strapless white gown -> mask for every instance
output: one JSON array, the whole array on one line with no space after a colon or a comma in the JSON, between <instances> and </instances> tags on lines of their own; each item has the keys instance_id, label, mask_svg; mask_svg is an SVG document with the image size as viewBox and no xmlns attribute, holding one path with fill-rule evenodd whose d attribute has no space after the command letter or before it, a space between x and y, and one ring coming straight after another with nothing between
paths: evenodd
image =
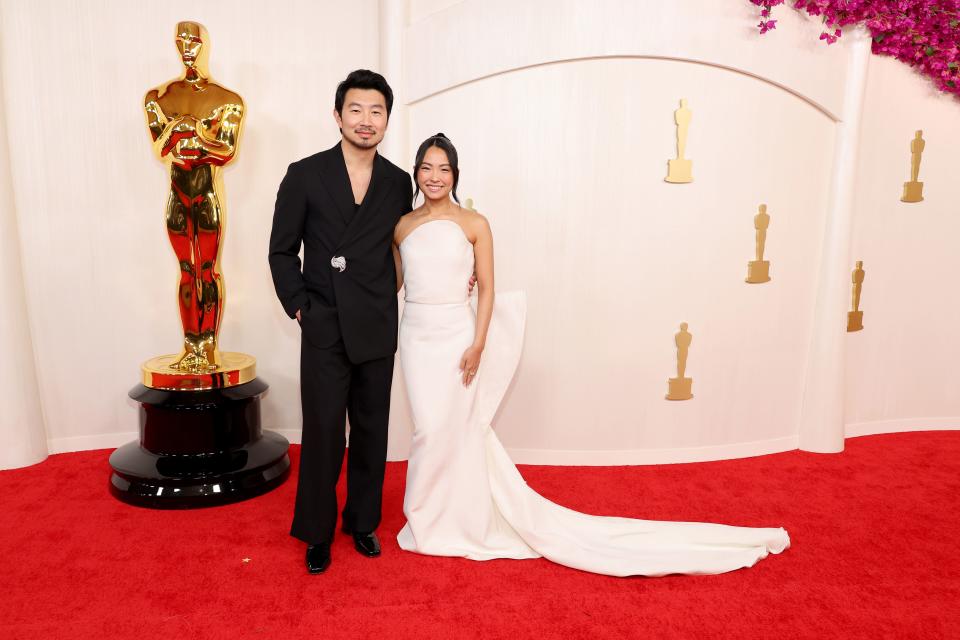
<instances>
[{"instance_id":1,"label":"strapless white gown","mask_svg":"<svg viewBox=\"0 0 960 640\"><path fill-rule=\"evenodd\" d=\"M789 537L783 528L751 528L702 523L652 521L581 514L550 502L528 487L491 428L491 421L513 375L521 353L526 307L523 292L498 293L485 349L474 384L464 388L458 365L464 350L473 342L476 316L467 294L467 282L473 271L473 247L456 221L436 220L421 224L400 245L406 294L399 338L399 352L414 423L403 508L408 521L397 536L401 549L429 555L466 557L474 560L544 558L576 569L611 575L715 574L751 566L771 553L779 553L789 546Z\"/></svg>"}]
</instances>

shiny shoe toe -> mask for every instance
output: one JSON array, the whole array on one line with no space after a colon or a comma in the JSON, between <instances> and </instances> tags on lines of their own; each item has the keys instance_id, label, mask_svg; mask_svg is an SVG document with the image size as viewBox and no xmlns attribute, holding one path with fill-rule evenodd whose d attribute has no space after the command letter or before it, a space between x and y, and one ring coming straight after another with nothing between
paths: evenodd
<instances>
[{"instance_id":1,"label":"shiny shoe toe","mask_svg":"<svg viewBox=\"0 0 960 640\"><path fill-rule=\"evenodd\" d=\"M331 562L330 543L321 543L316 545L308 545L306 552L306 565L309 574L319 574L325 572Z\"/></svg>"},{"instance_id":2,"label":"shiny shoe toe","mask_svg":"<svg viewBox=\"0 0 960 640\"><path fill-rule=\"evenodd\" d=\"M363 533L353 532L352 536L354 540L355 549L360 553L368 557L378 557L381 553L381 546L378 538L375 532Z\"/></svg>"}]
</instances>

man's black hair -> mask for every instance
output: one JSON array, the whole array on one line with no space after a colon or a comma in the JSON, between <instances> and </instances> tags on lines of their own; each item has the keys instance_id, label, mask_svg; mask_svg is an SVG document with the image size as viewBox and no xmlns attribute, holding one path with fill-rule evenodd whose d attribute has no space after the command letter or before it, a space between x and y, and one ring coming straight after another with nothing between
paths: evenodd
<instances>
[{"instance_id":1,"label":"man's black hair","mask_svg":"<svg viewBox=\"0 0 960 640\"><path fill-rule=\"evenodd\" d=\"M335 111L342 116L342 111L346 93L350 89L372 89L380 92L385 98L388 118L391 112L393 103L393 91L383 76L375 72L365 69L358 69L350 73L337 87L335 97Z\"/></svg>"}]
</instances>

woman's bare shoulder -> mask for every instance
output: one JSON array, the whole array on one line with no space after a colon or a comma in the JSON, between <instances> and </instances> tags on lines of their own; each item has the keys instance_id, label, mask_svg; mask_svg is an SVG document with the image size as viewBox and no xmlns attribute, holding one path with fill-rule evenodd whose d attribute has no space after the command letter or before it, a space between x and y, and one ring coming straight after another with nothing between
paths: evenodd
<instances>
[{"instance_id":1,"label":"woman's bare shoulder","mask_svg":"<svg viewBox=\"0 0 960 640\"><path fill-rule=\"evenodd\" d=\"M479 238L490 235L490 227L486 216L477 211L468 209L462 209L461 214L461 224L466 229L471 240L475 242Z\"/></svg>"},{"instance_id":2,"label":"woman's bare shoulder","mask_svg":"<svg viewBox=\"0 0 960 640\"><path fill-rule=\"evenodd\" d=\"M407 231L417 224L417 222L423 215L423 207L421 206L401 216L395 227L394 234L394 239L396 240L405 236Z\"/></svg>"}]
</instances>

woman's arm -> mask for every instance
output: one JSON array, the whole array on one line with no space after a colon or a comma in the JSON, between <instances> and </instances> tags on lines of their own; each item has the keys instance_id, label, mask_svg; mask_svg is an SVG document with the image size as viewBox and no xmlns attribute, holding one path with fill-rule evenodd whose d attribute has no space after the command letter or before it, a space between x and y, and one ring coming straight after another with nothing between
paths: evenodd
<instances>
[{"instance_id":1,"label":"woman's arm","mask_svg":"<svg viewBox=\"0 0 960 640\"><path fill-rule=\"evenodd\" d=\"M468 385L472 382L480 363L480 358L485 345L494 305L495 291L494 284L493 245L492 234L487 219L480 214L476 214L471 223L471 231L475 234L474 247L475 264L478 292L477 318L474 342L464 353L460 363L464 384Z\"/></svg>"}]
</instances>

